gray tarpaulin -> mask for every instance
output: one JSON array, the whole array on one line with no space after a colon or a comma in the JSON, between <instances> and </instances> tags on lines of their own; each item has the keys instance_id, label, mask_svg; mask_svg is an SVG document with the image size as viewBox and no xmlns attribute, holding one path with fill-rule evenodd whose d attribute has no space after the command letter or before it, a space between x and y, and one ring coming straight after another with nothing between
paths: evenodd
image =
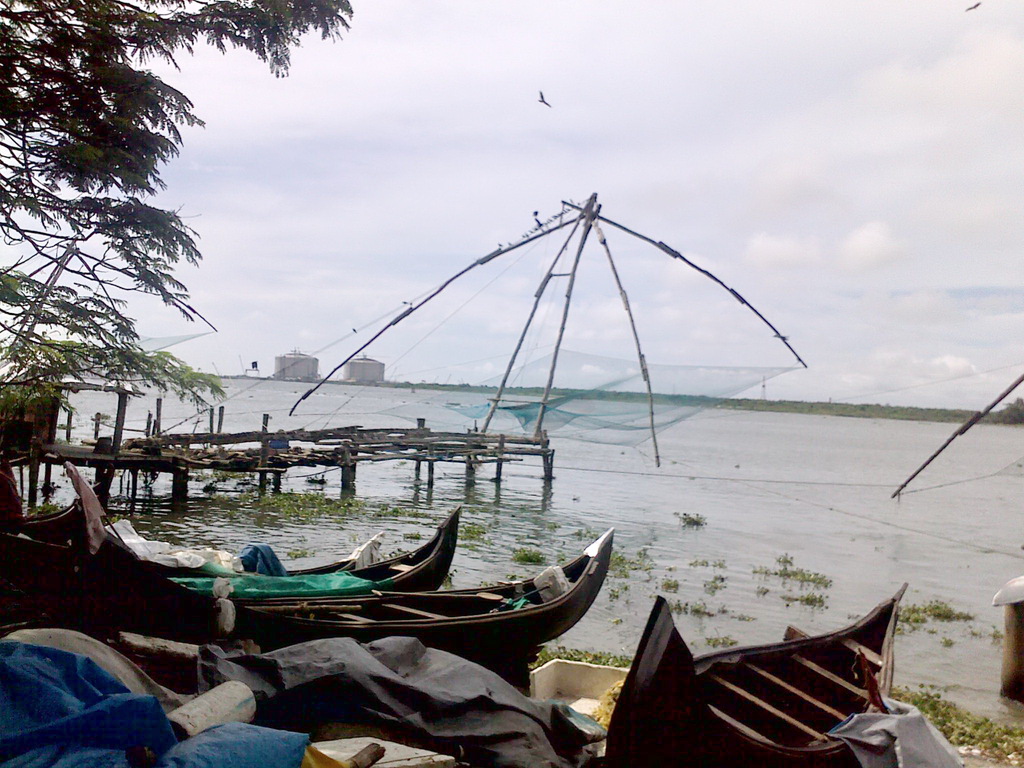
<instances>
[{"instance_id":1,"label":"gray tarpaulin","mask_svg":"<svg viewBox=\"0 0 1024 768\"><path fill-rule=\"evenodd\" d=\"M406 637L391 637L363 645L349 638L317 640L259 655L230 654L213 645L200 648L200 692L229 680L240 680L257 693L257 723L307 731L325 722L370 723L392 727L450 753L455 752L474 765L501 768L576 768L589 760L586 744L604 738L604 731L596 723L572 711L566 705L529 699L493 672L450 653L426 648L419 640Z\"/></svg>"},{"instance_id":2,"label":"gray tarpaulin","mask_svg":"<svg viewBox=\"0 0 1024 768\"><path fill-rule=\"evenodd\" d=\"M854 753L863 768L962 768L963 764L955 750L935 727L913 705L886 699L884 700L891 713L868 713L854 715L832 729L830 735L844 741Z\"/></svg>"}]
</instances>

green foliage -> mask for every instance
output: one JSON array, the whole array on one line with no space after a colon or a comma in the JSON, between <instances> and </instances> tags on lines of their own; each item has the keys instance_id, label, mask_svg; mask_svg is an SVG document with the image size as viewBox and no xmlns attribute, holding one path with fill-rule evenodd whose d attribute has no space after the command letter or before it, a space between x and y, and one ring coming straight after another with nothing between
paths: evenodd
<instances>
[{"instance_id":1,"label":"green foliage","mask_svg":"<svg viewBox=\"0 0 1024 768\"><path fill-rule=\"evenodd\" d=\"M893 698L912 704L955 746L971 746L981 749L988 758L1005 759L1010 755L1024 753L1024 728L1000 725L987 718L972 714L945 699L933 688L921 685L917 690L894 686L891 693Z\"/></svg>"},{"instance_id":2,"label":"green foliage","mask_svg":"<svg viewBox=\"0 0 1024 768\"><path fill-rule=\"evenodd\" d=\"M712 648L722 648L731 647L737 645L738 641L727 635L721 636L715 635L713 636L708 636L704 638L706 644Z\"/></svg>"},{"instance_id":3,"label":"green foliage","mask_svg":"<svg viewBox=\"0 0 1024 768\"><path fill-rule=\"evenodd\" d=\"M653 562L646 548L641 548L637 553L635 557L631 558L620 552L613 552L610 559L609 572L610 576L618 578L628 578L631 571L643 571L648 572L653 569Z\"/></svg>"},{"instance_id":4,"label":"green foliage","mask_svg":"<svg viewBox=\"0 0 1024 768\"><path fill-rule=\"evenodd\" d=\"M470 541L478 541L483 539L486 533L486 528L482 525L471 523L466 523L461 525L460 530L460 537L465 540Z\"/></svg>"},{"instance_id":5,"label":"green foliage","mask_svg":"<svg viewBox=\"0 0 1024 768\"><path fill-rule=\"evenodd\" d=\"M0 269L0 359L5 365L3 383L35 384L66 376L165 384L176 393L212 393L215 380L199 377L166 354L149 355L139 349L134 320L125 314L127 297L139 293L154 296L190 320L200 318L173 272L179 263L197 264L200 256L193 233L176 211L157 208L147 201L164 187L160 167L179 153L180 128L201 125L189 99L143 66L151 58L170 63L203 40L223 51L229 46L251 51L280 76L288 70L290 50L308 30L336 39L352 14L347 0L226 0L214 3L186 3L179 0L145 0L141 3L27 0L0 3L0 230L6 257Z\"/></svg>"},{"instance_id":6,"label":"green foliage","mask_svg":"<svg viewBox=\"0 0 1024 768\"><path fill-rule=\"evenodd\" d=\"M597 651L588 651L557 646L550 648L544 646L540 651L537 658L531 665L532 670L554 659L562 659L608 666L627 668L632 664L632 658L628 656Z\"/></svg>"},{"instance_id":7,"label":"green foliage","mask_svg":"<svg viewBox=\"0 0 1024 768\"><path fill-rule=\"evenodd\" d=\"M800 587L809 586L826 589L832 586L832 579L822 574L794 566L793 558L786 553L776 558L776 567L757 566L752 569L753 574L766 577L776 577L781 579L785 582L796 582Z\"/></svg>"},{"instance_id":8,"label":"green foliage","mask_svg":"<svg viewBox=\"0 0 1024 768\"><path fill-rule=\"evenodd\" d=\"M679 588L679 581L675 579L667 579L667 578L663 580L661 585L662 591L666 592L677 593Z\"/></svg>"},{"instance_id":9,"label":"green foliage","mask_svg":"<svg viewBox=\"0 0 1024 768\"><path fill-rule=\"evenodd\" d=\"M700 514L694 513L685 513L675 512L674 514L679 520L683 528L701 528L706 526L707 522L706 517Z\"/></svg>"},{"instance_id":10,"label":"green foliage","mask_svg":"<svg viewBox=\"0 0 1024 768\"><path fill-rule=\"evenodd\" d=\"M945 602L937 599L921 605L913 604L902 606L899 611L899 625L905 632L911 632L919 628L930 620L945 622L961 621L966 622L974 620L974 615L957 610Z\"/></svg>"},{"instance_id":11,"label":"green foliage","mask_svg":"<svg viewBox=\"0 0 1024 768\"><path fill-rule=\"evenodd\" d=\"M513 551L512 558L516 563L533 564L542 564L547 561L543 553L535 549L522 547Z\"/></svg>"},{"instance_id":12,"label":"green foliage","mask_svg":"<svg viewBox=\"0 0 1024 768\"><path fill-rule=\"evenodd\" d=\"M819 593L811 592L809 593L803 593L799 595L787 594L781 595L781 599L788 605L796 603L813 608L824 608L827 604L827 598Z\"/></svg>"}]
</instances>

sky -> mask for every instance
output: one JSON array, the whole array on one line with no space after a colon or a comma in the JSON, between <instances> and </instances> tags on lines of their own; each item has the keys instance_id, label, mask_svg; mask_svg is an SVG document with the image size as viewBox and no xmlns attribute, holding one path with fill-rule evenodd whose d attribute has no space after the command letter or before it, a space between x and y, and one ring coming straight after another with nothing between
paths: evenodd
<instances>
[{"instance_id":1,"label":"sky","mask_svg":"<svg viewBox=\"0 0 1024 768\"><path fill-rule=\"evenodd\" d=\"M1024 370L1024 216L1024 11L1017 1L985 0L975 11L950 0L795 2L525 2L355 0L350 30L334 44L311 36L294 52L289 76L277 79L253 55L202 48L159 74L189 97L206 126L184 131L182 153L165 167L158 204L181 211L198 236L204 262L178 273L217 332L171 350L196 367L231 375L254 360L269 374L275 356L294 349L317 353L326 371L350 354L396 311L502 243L513 242L541 220L596 192L604 216L670 245L738 291L779 329L809 365L768 381L767 397L980 408ZM387 364L389 379L480 382L501 372L528 313L540 278L565 239L557 232L474 270L366 351ZM764 325L718 285L646 244L605 226L648 360L655 364L789 368L795 359ZM592 238L583 254L563 344L573 351L627 359L636 351L604 254ZM548 288L523 357L535 360L553 345L567 280L559 277ZM132 303L142 335L163 336L200 331L153 301Z\"/></svg>"}]
</instances>

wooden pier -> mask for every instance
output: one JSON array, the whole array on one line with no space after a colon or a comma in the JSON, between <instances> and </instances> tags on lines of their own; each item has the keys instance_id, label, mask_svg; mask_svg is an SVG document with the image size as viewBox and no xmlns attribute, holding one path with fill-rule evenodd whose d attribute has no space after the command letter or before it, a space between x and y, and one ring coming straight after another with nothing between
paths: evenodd
<instances>
[{"instance_id":1,"label":"wooden pier","mask_svg":"<svg viewBox=\"0 0 1024 768\"><path fill-rule=\"evenodd\" d=\"M540 438L477 432L438 432L428 429L421 418L415 428L380 429L354 426L316 430L267 431L269 417L264 415L262 430L237 433L212 432L153 435L125 440L115 449L111 443L98 443L95 447L53 443L43 446L41 461L45 465L70 463L108 472L125 471L130 475L129 493L134 497L138 488L138 472L172 475L172 499L187 498L190 472L205 470L257 474L261 490L271 481L274 490L280 489L282 475L290 468L340 468L342 489L353 489L359 465L387 461L412 461L417 479L426 463L428 488L433 486L436 463L445 462L464 465L467 481L474 480L480 466L494 465L494 482L501 482L504 464L533 456L541 457L544 481L553 480L554 453L544 433Z\"/></svg>"}]
</instances>

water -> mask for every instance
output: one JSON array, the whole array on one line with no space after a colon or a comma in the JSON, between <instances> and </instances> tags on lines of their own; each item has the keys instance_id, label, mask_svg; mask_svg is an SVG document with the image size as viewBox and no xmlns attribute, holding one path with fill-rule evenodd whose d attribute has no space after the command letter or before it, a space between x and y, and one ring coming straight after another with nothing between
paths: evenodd
<instances>
[{"instance_id":1,"label":"water","mask_svg":"<svg viewBox=\"0 0 1024 768\"><path fill-rule=\"evenodd\" d=\"M572 558L602 529L616 527L616 550L637 563L646 549L649 569L635 568L624 577L610 577L590 613L558 642L575 647L632 654L656 593L687 604L702 602L715 616L676 615L678 626L695 653L705 652L718 637L746 644L779 640L787 623L815 633L842 627L909 582L905 604L939 599L975 616L973 622L930 623L898 637L896 683L940 685L950 698L975 711L1009 721L1019 713L998 698L1000 646L990 635L1003 624L1001 609L991 607L991 596L1005 581L1024 572L1024 533L1020 525L1024 473L1010 466L1024 454L1024 430L978 425L913 484L901 501L889 500L890 492L948 436L954 425L731 411L709 410L660 434L663 468L656 469L645 448L554 440L556 481L545 489L538 462L506 465L503 484L494 484L486 467L468 487L461 466L439 464L432 491L414 479L411 461L360 466L356 494L361 509L345 516L304 519L257 510L250 485L218 480L208 494L201 490L212 478L194 481L187 510L172 510L166 500L151 501L133 520L143 534L184 544L214 543L232 550L256 540L269 542L291 565L304 566L335 559L378 530L386 530L391 551L411 549L453 505L464 504L463 526L474 526L475 540L462 541L452 568L457 588L532 573L540 567L513 562L515 548L538 548L551 562ZM475 397L433 392L332 386L323 387L289 419L286 412L305 385L227 380L225 431L259 428L263 412L272 414L271 430L323 425L410 426L418 414L436 426L445 417L438 403ZM755 573L788 554L796 566L832 579L829 588L804 588ZM90 416L98 410L113 413L113 397L95 393L76 395L76 434L91 436ZM310 486L303 477L316 470L290 470L284 490L340 496L339 472L328 472L326 486ZM142 427L152 397L132 401L128 425ZM822 595L823 608L785 602L782 597L811 593ZM164 426L191 412L183 404L165 403ZM688 527L681 521L686 514L703 516L704 527ZM169 493L165 480L152 489L157 496ZM664 592L665 581L678 581L677 592Z\"/></svg>"}]
</instances>

